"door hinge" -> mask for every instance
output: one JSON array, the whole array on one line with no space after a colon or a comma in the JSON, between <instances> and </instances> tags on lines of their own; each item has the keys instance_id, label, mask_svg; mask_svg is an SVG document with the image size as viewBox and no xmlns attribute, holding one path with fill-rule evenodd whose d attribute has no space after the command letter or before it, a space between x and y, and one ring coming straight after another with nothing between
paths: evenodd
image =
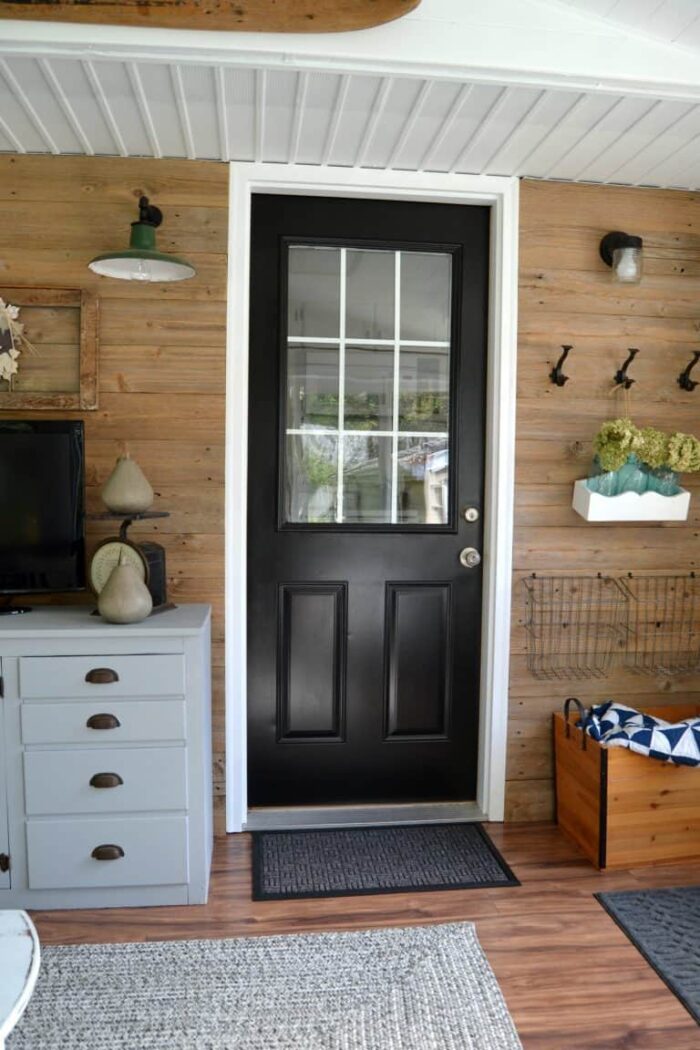
<instances>
[{"instance_id":1,"label":"door hinge","mask_svg":"<svg viewBox=\"0 0 700 1050\"><path fill-rule=\"evenodd\" d=\"M0 873L6 873L10 868L10 856L4 853L0 853Z\"/></svg>"}]
</instances>

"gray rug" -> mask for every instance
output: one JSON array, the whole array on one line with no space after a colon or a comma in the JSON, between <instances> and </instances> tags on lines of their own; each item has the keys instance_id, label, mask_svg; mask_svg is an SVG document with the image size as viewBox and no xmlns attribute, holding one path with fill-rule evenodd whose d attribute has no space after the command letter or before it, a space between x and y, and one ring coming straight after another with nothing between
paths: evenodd
<instances>
[{"instance_id":1,"label":"gray rug","mask_svg":"<svg viewBox=\"0 0 700 1050\"><path fill-rule=\"evenodd\" d=\"M267 900L509 886L519 883L482 827L474 823L453 823L341 829L253 832L253 900Z\"/></svg>"},{"instance_id":2,"label":"gray rug","mask_svg":"<svg viewBox=\"0 0 700 1050\"><path fill-rule=\"evenodd\" d=\"M692 887L613 892L596 894L598 900L700 1025L700 887Z\"/></svg>"},{"instance_id":3,"label":"gray rug","mask_svg":"<svg viewBox=\"0 0 700 1050\"><path fill-rule=\"evenodd\" d=\"M470 923L346 933L44 948L38 986L24 1016L7 1043L8 1050L523 1050L498 986Z\"/></svg>"}]
</instances>

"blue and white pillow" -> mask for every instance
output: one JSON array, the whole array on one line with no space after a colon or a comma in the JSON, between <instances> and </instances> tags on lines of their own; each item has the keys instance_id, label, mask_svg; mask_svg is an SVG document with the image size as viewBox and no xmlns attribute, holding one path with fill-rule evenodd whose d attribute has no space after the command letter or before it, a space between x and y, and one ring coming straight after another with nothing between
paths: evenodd
<instances>
[{"instance_id":1,"label":"blue and white pillow","mask_svg":"<svg viewBox=\"0 0 700 1050\"><path fill-rule=\"evenodd\" d=\"M610 747L624 747L640 754L677 765L700 766L700 717L690 718L673 724L617 703L609 701L590 710L584 724L585 730L593 739Z\"/></svg>"}]
</instances>

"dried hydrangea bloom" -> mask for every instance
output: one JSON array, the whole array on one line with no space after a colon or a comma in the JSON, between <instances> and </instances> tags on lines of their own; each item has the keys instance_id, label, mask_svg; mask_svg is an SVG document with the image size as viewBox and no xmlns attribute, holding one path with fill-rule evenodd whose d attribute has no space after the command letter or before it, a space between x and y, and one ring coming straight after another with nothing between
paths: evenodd
<instances>
[{"instance_id":1,"label":"dried hydrangea bloom","mask_svg":"<svg viewBox=\"0 0 700 1050\"><path fill-rule=\"evenodd\" d=\"M601 467L605 470L613 471L621 468L627 461L629 455L638 451L641 443L641 433L629 418L619 418L614 420L606 421L601 427L594 441L594 447Z\"/></svg>"},{"instance_id":2,"label":"dried hydrangea bloom","mask_svg":"<svg viewBox=\"0 0 700 1050\"><path fill-rule=\"evenodd\" d=\"M695 472L700 470L700 441L692 435L687 435L677 431L669 439L668 448L667 465L678 473Z\"/></svg>"},{"instance_id":3,"label":"dried hydrangea bloom","mask_svg":"<svg viewBox=\"0 0 700 1050\"><path fill-rule=\"evenodd\" d=\"M638 451L639 458L649 467L656 469L666 465L668 457L669 439L668 435L655 428L645 427L640 432L641 439Z\"/></svg>"}]
</instances>

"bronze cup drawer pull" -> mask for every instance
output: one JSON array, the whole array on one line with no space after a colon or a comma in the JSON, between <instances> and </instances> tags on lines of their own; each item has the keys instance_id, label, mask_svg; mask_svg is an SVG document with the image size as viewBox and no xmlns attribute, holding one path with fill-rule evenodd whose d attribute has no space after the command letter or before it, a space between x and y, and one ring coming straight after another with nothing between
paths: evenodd
<instances>
[{"instance_id":1,"label":"bronze cup drawer pull","mask_svg":"<svg viewBox=\"0 0 700 1050\"><path fill-rule=\"evenodd\" d=\"M124 781L120 775L112 772L94 773L89 782L90 786L100 789L111 788L117 787L123 785Z\"/></svg>"},{"instance_id":2,"label":"bronze cup drawer pull","mask_svg":"<svg viewBox=\"0 0 700 1050\"><path fill-rule=\"evenodd\" d=\"M92 858L101 861L107 861L120 859L125 856L125 852L121 846L112 844L103 844L95 847L91 854Z\"/></svg>"},{"instance_id":3,"label":"bronze cup drawer pull","mask_svg":"<svg viewBox=\"0 0 700 1050\"><path fill-rule=\"evenodd\" d=\"M84 678L86 682L92 684L107 684L119 682L119 676L117 672L110 668L95 668L88 671Z\"/></svg>"},{"instance_id":4,"label":"bronze cup drawer pull","mask_svg":"<svg viewBox=\"0 0 700 1050\"><path fill-rule=\"evenodd\" d=\"M99 713L90 716L86 723L86 727L97 730L106 730L118 728L122 725L118 718L112 714L106 713Z\"/></svg>"}]
</instances>

